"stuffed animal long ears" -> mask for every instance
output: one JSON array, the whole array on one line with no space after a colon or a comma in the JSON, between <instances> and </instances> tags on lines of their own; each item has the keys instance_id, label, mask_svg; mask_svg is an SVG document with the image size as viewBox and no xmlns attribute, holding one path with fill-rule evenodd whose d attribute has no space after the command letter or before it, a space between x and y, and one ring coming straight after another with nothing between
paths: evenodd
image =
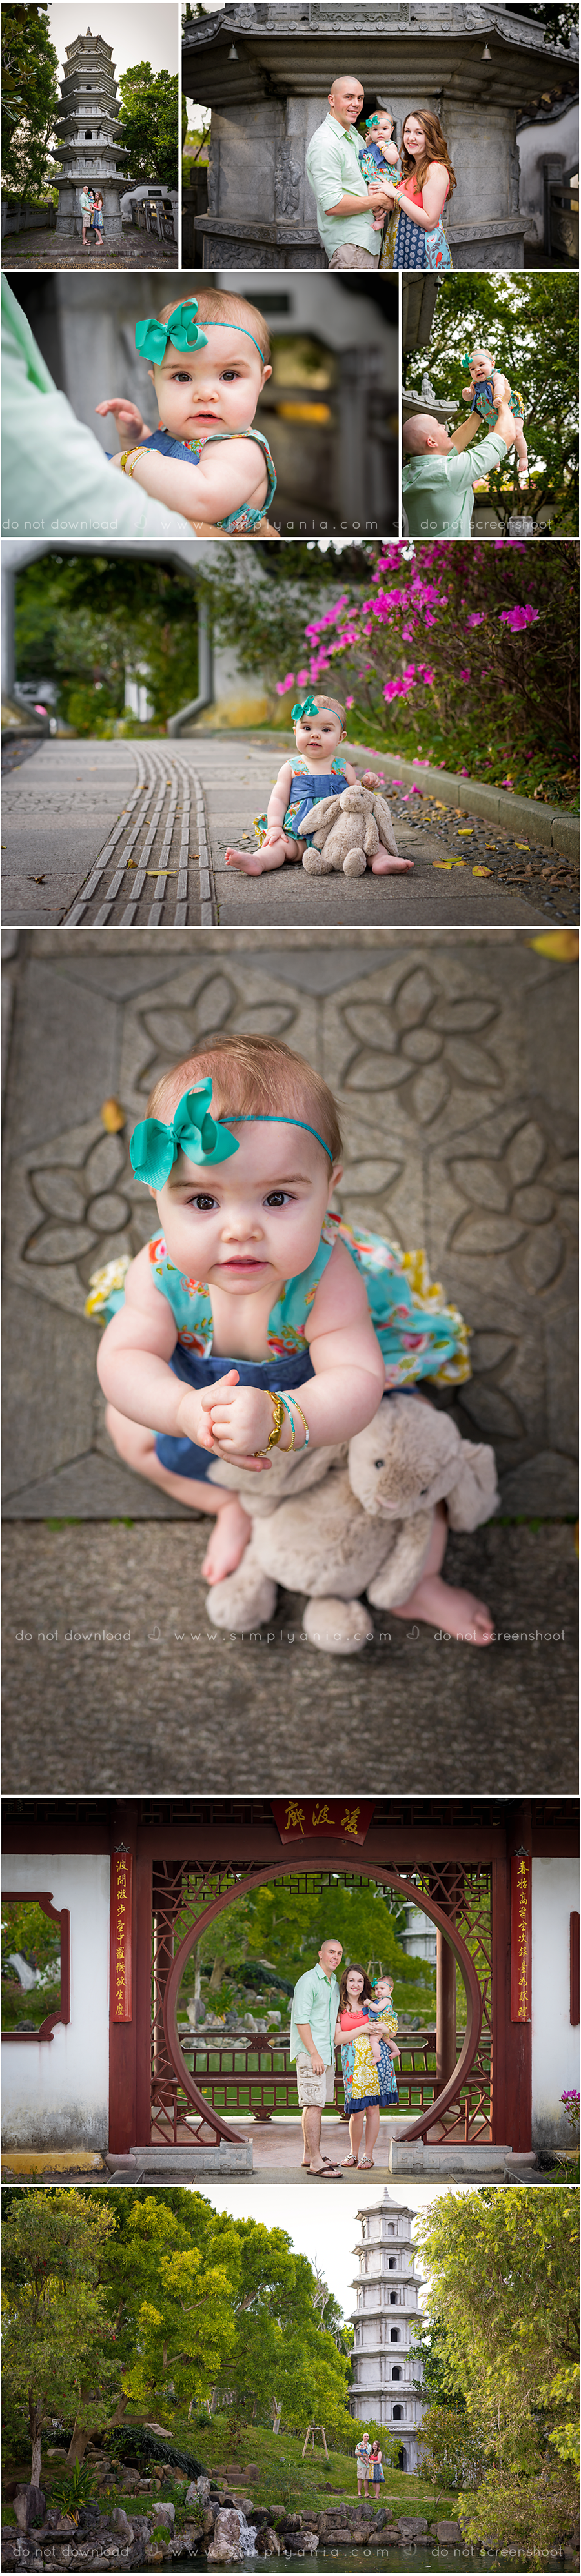
<instances>
[{"instance_id":1,"label":"stuffed animal long ears","mask_svg":"<svg viewBox=\"0 0 581 2576\"><path fill-rule=\"evenodd\" d=\"M459 1478L446 1496L449 1526L458 1531L471 1531L491 1517L498 1505L499 1499L494 1452L490 1446L462 1440L459 1455Z\"/></svg>"}]
</instances>

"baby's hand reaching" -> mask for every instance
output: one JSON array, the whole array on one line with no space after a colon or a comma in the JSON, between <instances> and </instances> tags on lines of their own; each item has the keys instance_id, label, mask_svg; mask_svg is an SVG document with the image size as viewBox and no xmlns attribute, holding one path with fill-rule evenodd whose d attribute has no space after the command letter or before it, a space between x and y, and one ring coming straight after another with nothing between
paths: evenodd
<instances>
[{"instance_id":1,"label":"baby's hand reaching","mask_svg":"<svg viewBox=\"0 0 581 2576\"><path fill-rule=\"evenodd\" d=\"M140 442L143 436L149 437L151 433L146 429L139 408L123 398L112 398L96 406L96 415L104 417L109 413L113 414L119 428L130 441L135 440Z\"/></svg>"}]
</instances>

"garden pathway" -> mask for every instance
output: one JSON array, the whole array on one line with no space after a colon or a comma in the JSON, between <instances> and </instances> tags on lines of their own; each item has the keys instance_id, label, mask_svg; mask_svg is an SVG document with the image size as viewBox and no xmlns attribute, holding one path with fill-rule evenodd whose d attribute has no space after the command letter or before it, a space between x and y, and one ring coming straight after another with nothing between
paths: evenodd
<instances>
[{"instance_id":1,"label":"garden pathway","mask_svg":"<svg viewBox=\"0 0 581 2576\"><path fill-rule=\"evenodd\" d=\"M224 852L229 840L254 846L253 819L265 806L285 748L279 736L195 732L195 736L144 741L45 740L24 764L11 768L4 790L4 922L17 924L153 925L290 926L493 925L542 926L571 916L559 908L558 866L541 847L520 859L511 838L466 815L436 817L420 794L390 797L401 855L414 857L414 874L408 877L312 878L296 863L256 879L225 868ZM513 851L516 871L532 866L532 880L509 887L494 878ZM357 761L381 767L380 756L357 747ZM486 879L473 875L474 864L490 868Z\"/></svg>"}]
</instances>

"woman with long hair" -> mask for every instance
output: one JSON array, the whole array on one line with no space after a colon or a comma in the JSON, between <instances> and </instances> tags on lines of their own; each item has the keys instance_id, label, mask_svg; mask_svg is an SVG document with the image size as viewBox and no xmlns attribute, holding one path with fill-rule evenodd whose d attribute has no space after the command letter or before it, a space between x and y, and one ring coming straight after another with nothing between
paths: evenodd
<instances>
[{"instance_id":1,"label":"woman with long hair","mask_svg":"<svg viewBox=\"0 0 581 2576\"><path fill-rule=\"evenodd\" d=\"M390 193L390 201L398 210L399 216L393 265L397 270L424 267L437 270L452 267L452 261L443 226L443 208L456 183L446 141L436 113L421 110L408 115L403 124L401 154L402 180Z\"/></svg>"},{"instance_id":2,"label":"woman with long hair","mask_svg":"<svg viewBox=\"0 0 581 2576\"><path fill-rule=\"evenodd\" d=\"M387 2045L386 2026L378 2021L369 2022L367 2008L372 1992L370 1980L362 1968L354 1963L344 1970L340 1986L339 2014L335 2032L336 2045L340 2044L345 2100L345 2115L349 2122L350 2154L341 2162L367 2170L373 2167L373 2150L379 2130L381 2109L397 2109L398 2095L392 2055L400 2056L392 2036ZM391 2033L397 2026L397 2018L393 2013L390 2017ZM360 2153L365 2127L365 2154ZM373 2054L371 2044L372 2038L379 2046Z\"/></svg>"}]
</instances>

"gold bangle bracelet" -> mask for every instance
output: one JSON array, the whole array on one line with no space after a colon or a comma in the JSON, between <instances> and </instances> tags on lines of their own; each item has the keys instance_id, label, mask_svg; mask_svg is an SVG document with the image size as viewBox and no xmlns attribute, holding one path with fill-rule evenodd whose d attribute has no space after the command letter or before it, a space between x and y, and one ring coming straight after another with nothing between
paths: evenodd
<instances>
[{"instance_id":1,"label":"gold bangle bracelet","mask_svg":"<svg viewBox=\"0 0 581 2576\"><path fill-rule=\"evenodd\" d=\"M279 1395L270 1389L264 1390L269 1396L273 1409L273 1423L266 1447L260 1448L253 1453L255 1457L267 1456L270 1450L279 1443L286 1417L283 1403Z\"/></svg>"},{"instance_id":2,"label":"gold bangle bracelet","mask_svg":"<svg viewBox=\"0 0 581 2576\"><path fill-rule=\"evenodd\" d=\"M135 449L131 449L122 453L121 458L121 471L132 477L134 473L136 464L140 456L143 456L146 452L144 447L138 445ZM129 463L129 457L133 457L133 462Z\"/></svg>"}]
</instances>

